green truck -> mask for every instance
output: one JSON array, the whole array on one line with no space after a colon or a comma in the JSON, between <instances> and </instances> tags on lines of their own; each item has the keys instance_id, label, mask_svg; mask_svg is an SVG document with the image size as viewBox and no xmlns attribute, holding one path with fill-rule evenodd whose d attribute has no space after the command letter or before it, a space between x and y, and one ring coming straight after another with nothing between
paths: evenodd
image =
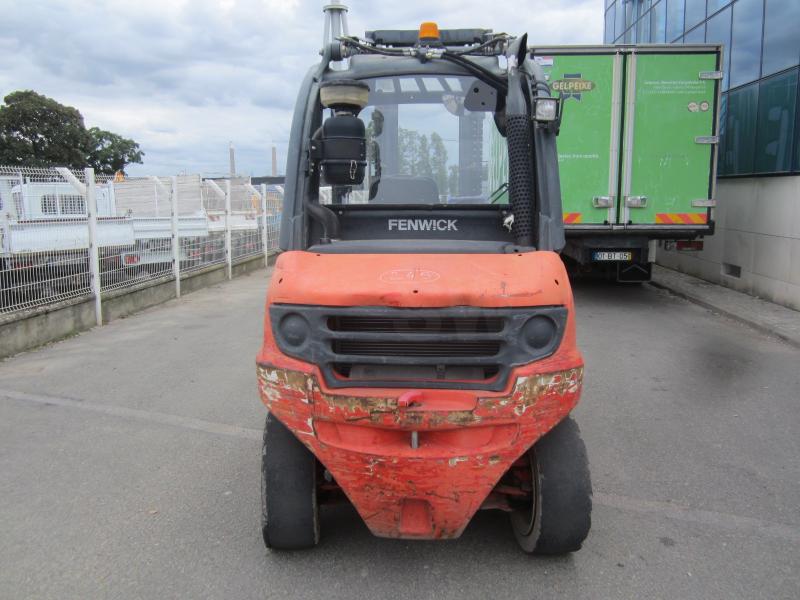
<instances>
[{"instance_id":1,"label":"green truck","mask_svg":"<svg viewBox=\"0 0 800 600\"><path fill-rule=\"evenodd\" d=\"M718 45L644 45L640 46L571 46L530 48L534 60L542 66L553 93L562 99L563 120L557 143L564 218L567 240L564 252L577 266L578 270L605 273L623 282L648 280L658 241L678 241L678 248L699 249L702 236L713 235L722 50ZM495 168L494 177L503 178L502 168Z\"/></svg>"}]
</instances>

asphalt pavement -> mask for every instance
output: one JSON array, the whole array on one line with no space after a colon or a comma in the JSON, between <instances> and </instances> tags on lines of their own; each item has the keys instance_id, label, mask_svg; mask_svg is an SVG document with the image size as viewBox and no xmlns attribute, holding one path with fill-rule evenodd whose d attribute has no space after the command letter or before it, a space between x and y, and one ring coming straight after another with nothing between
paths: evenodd
<instances>
[{"instance_id":1,"label":"asphalt pavement","mask_svg":"<svg viewBox=\"0 0 800 600\"><path fill-rule=\"evenodd\" d=\"M587 361L584 394L576 415L588 447L595 493L592 531L581 551L565 558L534 558L517 549L504 513L480 512L459 541L413 542L373 538L350 506L327 507L322 513L322 542L314 551L283 553L266 551L259 535L259 459L264 410L256 394L254 359L260 340L266 275L259 272L190 295L86 333L0 363L0 598L318 598L443 599L452 598L800 598L800 349L653 287L587 283L576 284L579 342Z\"/></svg>"}]
</instances>

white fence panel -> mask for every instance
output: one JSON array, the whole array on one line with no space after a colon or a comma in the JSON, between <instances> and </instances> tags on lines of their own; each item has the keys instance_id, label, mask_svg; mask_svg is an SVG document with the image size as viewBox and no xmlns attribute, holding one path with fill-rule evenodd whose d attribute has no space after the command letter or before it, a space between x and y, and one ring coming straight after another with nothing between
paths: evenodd
<instances>
[{"instance_id":1,"label":"white fence panel","mask_svg":"<svg viewBox=\"0 0 800 600\"><path fill-rule=\"evenodd\" d=\"M283 189L279 186L252 186L248 177L204 181L199 175L184 175L173 177L139 177L119 179L96 175L94 212L89 210L86 180L92 172L0 166L0 314L10 314L75 298L95 297L158 280L175 280L178 293L180 278L202 269L220 265L232 265L256 256L265 256L277 250ZM173 222L173 189L176 193L177 219ZM89 213L95 213L94 223Z\"/></svg>"}]
</instances>

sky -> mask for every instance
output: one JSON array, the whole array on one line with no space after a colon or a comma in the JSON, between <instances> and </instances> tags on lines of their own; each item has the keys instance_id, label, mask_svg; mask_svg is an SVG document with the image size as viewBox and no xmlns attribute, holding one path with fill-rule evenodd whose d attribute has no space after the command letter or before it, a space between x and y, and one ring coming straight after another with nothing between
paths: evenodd
<instances>
[{"instance_id":1,"label":"sky","mask_svg":"<svg viewBox=\"0 0 800 600\"><path fill-rule=\"evenodd\" d=\"M137 141L145 154L143 164L128 167L129 175L194 173L217 175L228 171L228 143L235 145L237 172L248 175L271 175L271 147L277 147L279 173L283 172L292 111L300 82L309 67L318 61L323 29L322 6L329 2L314 0L26 0L0 0L3 25L0 29L0 96L27 88L81 110L87 127L101 127ZM366 29L416 29L422 21L435 20L441 28L483 27L512 34L528 33L530 45L602 44L603 0L530 0L520 3L464 0L419 0L387 1L347 0L350 34L363 36Z\"/></svg>"}]
</instances>

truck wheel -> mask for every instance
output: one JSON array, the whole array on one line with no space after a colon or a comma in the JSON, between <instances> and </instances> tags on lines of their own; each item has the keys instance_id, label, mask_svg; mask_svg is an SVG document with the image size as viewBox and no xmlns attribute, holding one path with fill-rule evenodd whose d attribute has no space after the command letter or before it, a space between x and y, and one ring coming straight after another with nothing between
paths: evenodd
<instances>
[{"instance_id":1,"label":"truck wheel","mask_svg":"<svg viewBox=\"0 0 800 600\"><path fill-rule=\"evenodd\" d=\"M516 538L521 548L527 553L546 555L562 554L579 550L591 527L592 491L586 449L576 422L568 416L534 445L527 453L532 484L532 494L530 500L511 513L511 523Z\"/></svg>"},{"instance_id":2,"label":"truck wheel","mask_svg":"<svg viewBox=\"0 0 800 600\"><path fill-rule=\"evenodd\" d=\"M314 547L319 540L318 506L316 488L316 458L277 418L268 413L265 424L262 454L262 532L265 546L275 549L300 549Z\"/></svg>"}]
</instances>

